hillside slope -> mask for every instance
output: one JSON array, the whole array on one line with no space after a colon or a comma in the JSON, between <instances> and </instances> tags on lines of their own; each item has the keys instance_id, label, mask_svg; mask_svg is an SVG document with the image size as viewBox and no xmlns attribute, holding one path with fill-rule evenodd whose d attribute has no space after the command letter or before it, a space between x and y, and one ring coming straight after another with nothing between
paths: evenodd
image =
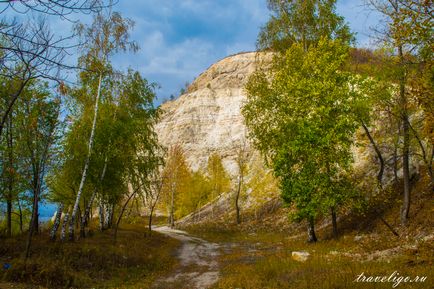
<instances>
[{"instance_id":1,"label":"hillside slope","mask_svg":"<svg viewBox=\"0 0 434 289\"><path fill-rule=\"evenodd\" d=\"M205 168L210 154L216 152L221 156L225 167L232 176L236 173L236 166L235 161L236 149L245 138L246 130L240 110L242 104L246 98L244 87L250 74L255 71L259 61L266 61L271 59L271 54L263 54L259 55L255 52L249 52L228 57L214 64L197 78L189 87L186 94L181 95L178 99L164 103L161 108L164 112L161 120L156 127L160 142L167 147L179 145L184 149L188 163L193 170Z\"/></svg>"}]
</instances>

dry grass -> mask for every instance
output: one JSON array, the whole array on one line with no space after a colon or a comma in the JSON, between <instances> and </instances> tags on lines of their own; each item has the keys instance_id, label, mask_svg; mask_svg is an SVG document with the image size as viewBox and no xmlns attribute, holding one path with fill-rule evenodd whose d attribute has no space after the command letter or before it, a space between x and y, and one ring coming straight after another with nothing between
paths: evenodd
<instances>
[{"instance_id":1,"label":"dry grass","mask_svg":"<svg viewBox=\"0 0 434 289\"><path fill-rule=\"evenodd\" d=\"M403 247L399 250L390 252L383 249L396 247L398 241L389 242L390 236L386 235L364 235L363 239L356 241L354 235L348 235L337 240L324 240L315 244L307 244L303 239L295 239L281 233L261 233L247 234L231 231L221 231L215 232L207 232L204 237L222 244L220 260L222 271L220 281L212 288L243 288L247 289L268 288L292 288L296 289L315 288L333 289L340 288L392 288L393 283L358 283L353 281L363 272L367 276L388 276L396 271L402 276L428 276L428 280L423 283L401 284L398 288L433 288L434 283L432 270L434 246L431 240L419 241L413 246ZM294 261L291 256L292 251L307 251L312 255L306 263Z\"/></svg>"},{"instance_id":2,"label":"dry grass","mask_svg":"<svg viewBox=\"0 0 434 289\"><path fill-rule=\"evenodd\" d=\"M366 276L389 276L396 271L402 276L427 276L425 283L402 283L395 288L434 288L434 275L432 270L434 258L433 230L434 224L433 214L434 210L432 187L425 179L415 185L412 192L412 203L409 226L405 228L399 225L399 214L401 203L400 191L391 192L390 199L364 215L350 215L339 223L341 230L341 237L337 240L330 239L330 225L318 231L319 242L315 244L306 244L304 228L282 232L269 225L269 231L258 231L246 233L245 227L227 226L223 228L217 224L202 224L198 226L191 226L189 231L199 235L205 239L223 244L221 251L220 262L222 272L220 280L213 288L253 288L292 288L296 289L315 288L333 289L340 288L392 288L393 283L366 283L353 281L362 273ZM306 263L294 261L291 256L292 251L307 251L312 255ZM384 219L399 233L400 237L394 236L378 217L377 210L380 210Z\"/></svg>"},{"instance_id":3,"label":"dry grass","mask_svg":"<svg viewBox=\"0 0 434 289\"><path fill-rule=\"evenodd\" d=\"M118 233L117 243L113 242L111 232L97 233L90 237L76 242L54 243L48 242L48 236L43 234L34 238L31 258L25 263L21 256L25 245L25 235L14 239L2 240L2 245L0 249L0 263L11 263L11 269L1 271L1 280L8 282L21 283L43 286L49 288L149 288L156 278L172 270L176 265L176 259L172 256L179 245L178 241L153 232L152 237L144 237L144 231L143 225L133 225L129 224L122 227Z\"/></svg>"},{"instance_id":4,"label":"dry grass","mask_svg":"<svg viewBox=\"0 0 434 289\"><path fill-rule=\"evenodd\" d=\"M224 268L222 277L214 288L292 288L296 289L315 288L333 289L340 288L392 288L392 283L358 283L353 281L363 272L367 276L388 276L397 270L401 276L428 276L426 283L402 284L401 288L432 288L433 282L431 269L432 263L428 263L427 256L421 256L416 264L408 261L405 256L392 262L380 261L360 262L347 257L334 257L317 253L310 249L313 257L304 264L291 259L290 251L286 249L268 256L255 256L256 261L242 262L244 254L240 252L235 252L222 258L222 262L228 262Z\"/></svg>"}]
</instances>

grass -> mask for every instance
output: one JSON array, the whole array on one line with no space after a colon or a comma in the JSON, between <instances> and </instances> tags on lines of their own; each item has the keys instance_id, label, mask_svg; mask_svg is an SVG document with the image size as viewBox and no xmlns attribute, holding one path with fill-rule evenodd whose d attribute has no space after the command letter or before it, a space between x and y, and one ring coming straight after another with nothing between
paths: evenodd
<instances>
[{"instance_id":1,"label":"grass","mask_svg":"<svg viewBox=\"0 0 434 289\"><path fill-rule=\"evenodd\" d=\"M293 289L318 288L327 289L350 288L354 289L363 288L400 288L434 288L433 263L434 259L433 228L433 220L434 204L432 200L432 186L426 181L417 184L413 189L410 222L408 227L401 227L399 223L400 195L397 191L391 198L391 203L382 208L383 218L397 230L401 237L395 237L378 218L374 212L364 215L352 216L340 222L341 237L335 240L330 237L330 225L316 232L320 241L314 244L306 244L304 229L285 229L285 233L270 225L268 230L257 230L249 232L245 230L246 225L238 227L234 225L224 227L217 223L193 225L188 228L190 232L210 241L222 244L219 260L221 271L221 277L213 289L240 288L246 289L267 288L289 288ZM397 284L392 282L376 283L354 282L362 272L366 276L389 276L396 271L401 276L417 277L426 276L427 280L422 283L405 283ZM292 259L292 251L308 251L311 257L305 262L299 262ZM247 224L252 227L258 227L253 224ZM301 233L302 237L295 237Z\"/></svg>"},{"instance_id":2,"label":"grass","mask_svg":"<svg viewBox=\"0 0 434 289\"><path fill-rule=\"evenodd\" d=\"M34 238L31 258L26 262L22 259L25 243L25 236L20 236L13 239L1 240L2 244L0 248L0 262L12 264L9 270L0 269L1 286L10 286L5 282L13 282L15 286L9 288L18 288L16 283L37 285L49 288L150 288L157 278L171 271L176 266L177 259L172 257L180 242L154 232L152 237L144 237L145 229L143 225L133 224L125 224L119 229L117 243L113 242L111 232L95 233L88 238L75 242L48 242L48 236L44 233Z\"/></svg>"},{"instance_id":3,"label":"grass","mask_svg":"<svg viewBox=\"0 0 434 289\"><path fill-rule=\"evenodd\" d=\"M213 289L240 288L248 289L265 288L292 288L296 289L315 288L333 289L342 288L392 288L393 283L369 283L357 282L353 281L362 273L366 276L389 276L396 271L402 276L428 276L427 280L423 283L400 283L399 288L430 288L434 285L432 269L434 246L430 241L421 241L416 249L403 249L398 256L388 256L384 260L380 258L369 258L375 251L383 249L377 245L383 243L388 243L387 235L380 240L368 239L356 242L353 236L348 236L335 240L327 240L312 244L307 244L304 240L294 239L287 235L280 233L270 233L266 232L251 234L222 230L200 234L205 238L222 244L220 260L221 278ZM292 259L292 251L307 251L312 255L307 262L299 262Z\"/></svg>"},{"instance_id":4,"label":"grass","mask_svg":"<svg viewBox=\"0 0 434 289\"><path fill-rule=\"evenodd\" d=\"M328 258L324 255L317 255L314 253L311 259L304 263L297 262L292 259L289 251L284 251L265 257L258 259L255 263L240 264L235 259L224 267L222 277L214 288L298 288L322 288L326 289L349 288L392 288L392 283L358 283L354 281L359 274L363 273L367 276L388 276L397 270L401 276L427 276L428 280L424 283L402 285L403 288L428 288L433 285L432 280L432 272L427 264L410 264L403 260L394 261L393 263L372 261L363 263L346 258L340 257Z\"/></svg>"}]
</instances>

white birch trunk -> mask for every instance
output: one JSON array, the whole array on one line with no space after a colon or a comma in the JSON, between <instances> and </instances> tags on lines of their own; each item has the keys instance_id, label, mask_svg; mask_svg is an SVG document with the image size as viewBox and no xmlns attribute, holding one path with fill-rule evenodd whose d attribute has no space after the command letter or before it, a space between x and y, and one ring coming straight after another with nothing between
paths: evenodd
<instances>
[{"instance_id":1,"label":"white birch trunk","mask_svg":"<svg viewBox=\"0 0 434 289\"><path fill-rule=\"evenodd\" d=\"M94 116L92 126L91 134L89 140L88 148L88 152L84 167L80 184L71 216L69 227L69 237L70 241L74 241L74 233L75 221L81 196L86 179L88 169L95 135L96 124L98 113L99 102L101 91L102 74L100 72L97 94L95 102Z\"/></svg>"},{"instance_id":2,"label":"white birch trunk","mask_svg":"<svg viewBox=\"0 0 434 289\"><path fill-rule=\"evenodd\" d=\"M61 232L61 238L60 236L61 241L64 241L66 237L66 229L69 217L69 213L66 213L63 220Z\"/></svg>"},{"instance_id":3,"label":"white birch trunk","mask_svg":"<svg viewBox=\"0 0 434 289\"><path fill-rule=\"evenodd\" d=\"M88 226L88 221L90 217L90 213L92 206L93 203L97 193L97 189L95 189L89 201L88 205L86 209L82 220L82 224L83 232L81 232L82 237L86 237L85 236L84 228ZM106 171L107 167L108 157L106 156L105 158L103 170L100 177L100 182L102 182L105 176Z\"/></svg>"},{"instance_id":4,"label":"white birch trunk","mask_svg":"<svg viewBox=\"0 0 434 289\"><path fill-rule=\"evenodd\" d=\"M56 238L57 231L60 225L61 217L63 209L63 203L60 203L57 211L53 226L50 232L50 238L53 242Z\"/></svg>"},{"instance_id":5,"label":"white birch trunk","mask_svg":"<svg viewBox=\"0 0 434 289\"><path fill-rule=\"evenodd\" d=\"M107 204L104 208L105 208L104 213L104 228L106 229L110 228L111 219L112 215L112 210L111 206Z\"/></svg>"}]
</instances>

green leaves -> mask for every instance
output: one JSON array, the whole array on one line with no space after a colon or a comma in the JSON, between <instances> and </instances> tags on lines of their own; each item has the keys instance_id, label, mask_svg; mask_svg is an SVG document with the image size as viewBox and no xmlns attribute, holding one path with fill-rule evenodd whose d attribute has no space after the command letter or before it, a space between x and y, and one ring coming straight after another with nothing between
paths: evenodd
<instances>
[{"instance_id":1,"label":"green leaves","mask_svg":"<svg viewBox=\"0 0 434 289\"><path fill-rule=\"evenodd\" d=\"M272 16L265 26L261 28L257 42L257 46L260 50L269 49L280 52L285 52L292 44L299 43L305 50L312 45L316 45L322 37L330 39L338 39L348 44L353 41L353 36L350 32L348 26L344 21L343 17L335 13L336 0L283 0L267 0L268 6L272 13Z\"/></svg>"},{"instance_id":2,"label":"green leaves","mask_svg":"<svg viewBox=\"0 0 434 289\"><path fill-rule=\"evenodd\" d=\"M289 204L294 204L297 210L295 215L297 219L316 217L319 213L344 202L352 193L347 188L345 175L349 172L352 162L351 147L355 130L359 126L357 118L357 101L360 94L354 91L356 80L351 74L342 70L348 59L349 48L343 42L322 38L316 46L311 46L306 52L302 44L293 44L284 54L276 56L269 76L260 71L251 77L246 87L248 100L242 111L252 139L255 145L269 161L275 175L279 178L282 191L282 198Z\"/></svg>"}]
</instances>

